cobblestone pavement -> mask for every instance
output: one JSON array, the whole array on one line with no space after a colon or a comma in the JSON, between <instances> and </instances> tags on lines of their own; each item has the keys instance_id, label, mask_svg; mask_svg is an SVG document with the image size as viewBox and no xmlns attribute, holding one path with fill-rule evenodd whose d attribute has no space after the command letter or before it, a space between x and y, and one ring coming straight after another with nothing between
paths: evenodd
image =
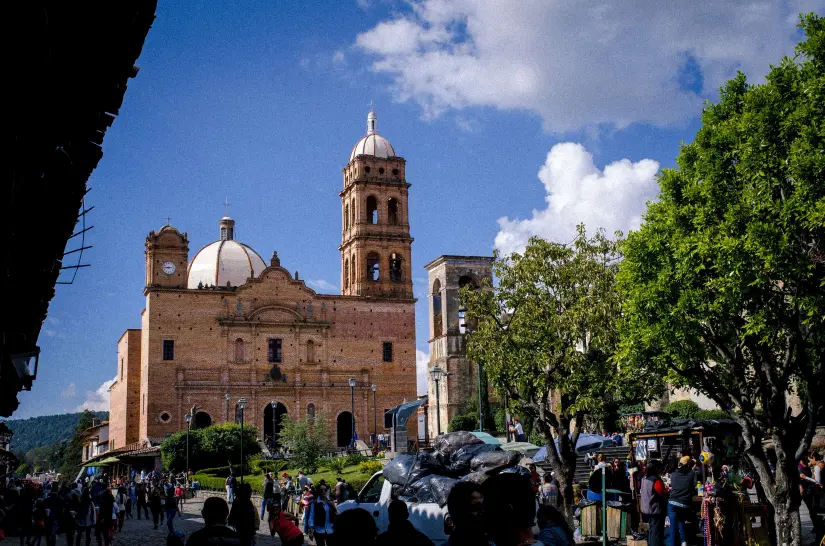
<instances>
[{"instance_id":1,"label":"cobblestone pavement","mask_svg":"<svg viewBox=\"0 0 825 546\"><path fill-rule=\"evenodd\" d=\"M168 529L165 520L158 525L158 529L154 530L150 511L150 519L137 520L135 510L133 510L134 519L127 519L124 524L123 531L114 535L113 546L165 546L168 533ZM183 531L187 539L195 531L203 528L203 519L200 514L203 505L203 501L208 495L202 492L200 498L188 500L184 506L183 514L174 519L174 529ZM257 546L281 546L280 541L276 538L270 537L265 522L262 522L258 535ZM58 539L58 544L65 544L65 539L61 535ZM92 537L92 546L96 545L94 537Z\"/></svg>"}]
</instances>

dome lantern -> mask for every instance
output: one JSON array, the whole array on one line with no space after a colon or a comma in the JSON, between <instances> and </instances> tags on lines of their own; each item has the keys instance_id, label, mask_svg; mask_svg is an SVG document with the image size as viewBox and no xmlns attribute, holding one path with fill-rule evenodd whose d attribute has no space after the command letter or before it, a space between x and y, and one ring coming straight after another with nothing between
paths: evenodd
<instances>
[{"instance_id":1,"label":"dome lantern","mask_svg":"<svg viewBox=\"0 0 825 546\"><path fill-rule=\"evenodd\" d=\"M350 162L360 155L366 155L381 158L397 157L394 149L387 139L378 134L377 129L377 116L371 107L367 120L367 135L360 139L353 148L350 157Z\"/></svg>"}]
</instances>

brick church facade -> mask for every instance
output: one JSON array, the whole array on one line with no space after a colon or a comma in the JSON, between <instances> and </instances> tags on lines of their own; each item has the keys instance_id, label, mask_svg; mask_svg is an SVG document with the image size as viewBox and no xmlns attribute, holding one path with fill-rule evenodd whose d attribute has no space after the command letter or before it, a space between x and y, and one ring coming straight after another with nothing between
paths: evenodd
<instances>
[{"instance_id":1,"label":"brick church facade","mask_svg":"<svg viewBox=\"0 0 825 546\"><path fill-rule=\"evenodd\" d=\"M236 421L238 399L246 398L245 423L257 427L263 437L276 436L282 415L327 419L332 442L340 447L350 444L352 424L350 379L355 379L354 402L357 438L367 440L372 432L385 432L383 415L385 410L416 398L415 316L411 269L411 243L405 161L377 131L375 113L369 113L367 135L357 143L343 172L341 267L341 296L316 293L281 264L276 252L268 261L234 238L234 220L226 216L219 221L220 238L190 257L187 235L169 224L146 237L146 302L139 329L128 329L118 342L118 372L110 391L110 447L116 448L147 439L157 439L186 428L185 414L196 405L193 427Z\"/></svg>"}]
</instances>

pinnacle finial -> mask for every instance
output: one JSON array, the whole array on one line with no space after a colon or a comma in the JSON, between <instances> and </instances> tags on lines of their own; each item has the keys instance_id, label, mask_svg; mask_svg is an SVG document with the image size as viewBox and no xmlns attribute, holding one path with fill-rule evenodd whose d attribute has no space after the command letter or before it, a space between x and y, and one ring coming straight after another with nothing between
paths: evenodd
<instances>
[{"instance_id":1,"label":"pinnacle finial","mask_svg":"<svg viewBox=\"0 0 825 546\"><path fill-rule=\"evenodd\" d=\"M367 126L368 130L367 133L368 135L377 134L377 117L375 113L374 108L372 101L371 100L370 106L370 110L368 114Z\"/></svg>"}]
</instances>

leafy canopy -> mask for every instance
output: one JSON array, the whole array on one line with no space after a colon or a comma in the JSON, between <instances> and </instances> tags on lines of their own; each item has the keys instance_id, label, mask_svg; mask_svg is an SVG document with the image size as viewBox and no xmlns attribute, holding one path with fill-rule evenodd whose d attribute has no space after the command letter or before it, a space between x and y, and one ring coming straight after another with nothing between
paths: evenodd
<instances>
[{"instance_id":1,"label":"leafy canopy","mask_svg":"<svg viewBox=\"0 0 825 546\"><path fill-rule=\"evenodd\" d=\"M189 468L194 471L200 469L240 464L241 428L239 424L222 424L199 429L192 429L189 433ZM161 445L161 457L165 468L174 471L186 470L186 437L188 433L184 430L174 433L163 441ZM243 431L243 446L244 460L261 452L257 440L258 432L254 427L244 426Z\"/></svg>"},{"instance_id":2,"label":"leafy canopy","mask_svg":"<svg viewBox=\"0 0 825 546\"><path fill-rule=\"evenodd\" d=\"M306 418L294 419L286 414L283 418L279 441L290 449L291 462L297 468L307 473L313 473L317 471L321 458L331 451L331 446L329 440L327 420L322 412L313 419Z\"/></svg>"}]
</instances>

